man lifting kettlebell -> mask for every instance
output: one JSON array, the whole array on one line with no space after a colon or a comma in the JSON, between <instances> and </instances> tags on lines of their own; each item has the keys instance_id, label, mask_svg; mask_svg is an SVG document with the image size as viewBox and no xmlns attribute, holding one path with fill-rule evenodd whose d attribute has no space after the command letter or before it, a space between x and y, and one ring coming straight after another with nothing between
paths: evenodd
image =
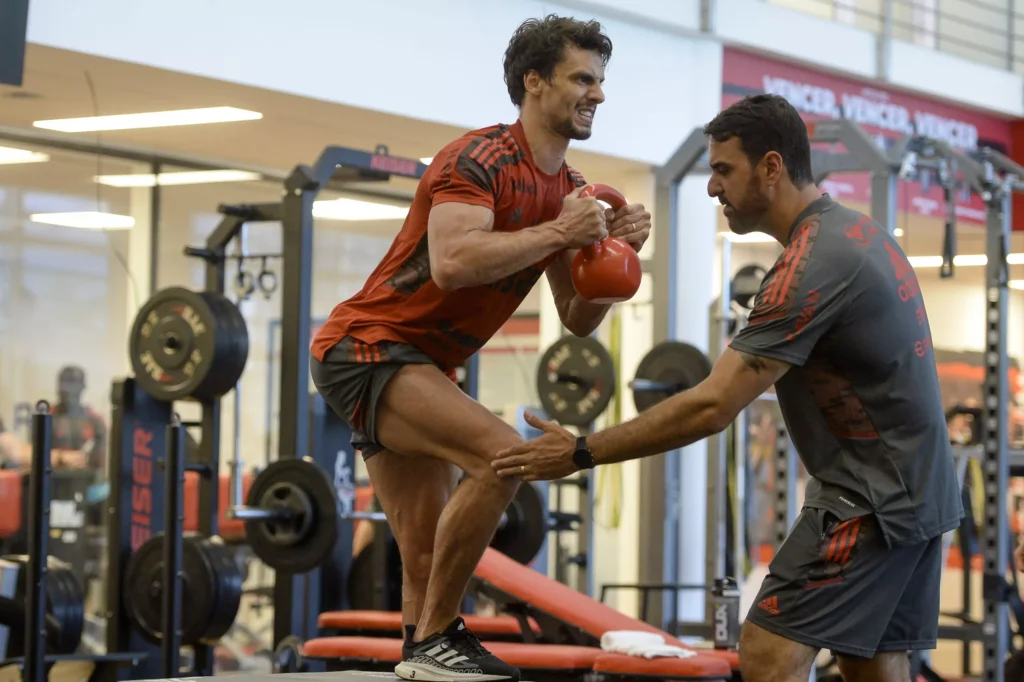
<instances>
[{"instance_id":1,"label":"man lifting kettlebell","mask_svg":"<svg viewBox=\"0 0 1024 682\"><path fill-rule=\"evenodd\" d=\"M515 429L457 388L453 374L503 326L542 275L547 276L562 324L579 337L593 333L611 305L585 299L573 284L593 268L601 269L609 256L625 268L647 240L651 222L644 205L622 202L607 210L581 175L564 161L569 141L589 139L597 107L605 100L601 85L613 45L597 23L551 16L523 23L513 35L504 58L505 78L511 99L521 112L518 121L471 131L441 149L424 174L401 232L359 293L336 307L311 346L311 374L326 403L353 428L353 444L361 451L372 485L398 544L403 562L403 621L406 632L403 660L394 669L403 679L458 680L519 680L519 671L490 654L459 618L461 600L470 578L520 482L499 479L489 464L497 451L523 441ZM622 240L580 258L592 262L573 268L578 251L612 235ZM633 286L631 269L609 291L617 300ZM467 475L456 489L460 470Z\"/></svg>"}]
</instances>

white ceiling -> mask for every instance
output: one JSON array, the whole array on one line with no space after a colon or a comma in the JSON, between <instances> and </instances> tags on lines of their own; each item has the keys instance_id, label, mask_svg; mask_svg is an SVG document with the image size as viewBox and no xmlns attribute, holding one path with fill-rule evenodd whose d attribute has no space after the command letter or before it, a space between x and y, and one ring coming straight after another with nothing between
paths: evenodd
<instances>
[{"instance_id":1,"label":"white ceiling","mask_svg":"<svg viewBox=\"0 0 1024 682\"><path fill-rule=\"evenodd\" d=\"M464 130L453 127L220 81L31 44L27 47L25 77L23 87L0 86L0 126L32 130L32 122L38 120L215 106L231 106L261 112L264 118L255 121L156 129L63 135L77 140L140 147L153 150L287 172L299 163L312 163L327 144L372 151L377 145L386 145L391 154L411 158L429 157ZM622 174L649 173L647 165L570 149L569 162L586 175L613 184ZM412 189L413 183L394 181L397 188Z\"/></svg>"}]
</instances>

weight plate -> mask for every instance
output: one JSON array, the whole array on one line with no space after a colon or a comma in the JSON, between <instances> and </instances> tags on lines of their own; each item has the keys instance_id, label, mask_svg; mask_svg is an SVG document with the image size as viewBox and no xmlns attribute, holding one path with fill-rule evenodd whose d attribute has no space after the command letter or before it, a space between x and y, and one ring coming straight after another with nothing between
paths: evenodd
<instances>
[{"instance_id":1,"label":"weight plate","mask_svg":"<svg viewBox=\"0 0 1024 682\"><path fill-rule=\"evenodd\" d=\"M229 388L224 389L224 394L233 389L244 372L247 362L249 350L249 339L247 323L236 304L226 297L214 296L209 300L220 312L219 320L227 324L227 336L232 342L231 346L226 352L226 361L229 365L224 368L223 374L225 381L233 377L237 377Z\"/></svg>"},{"instance_id":2,"label":"weight plate","mask_svg":"<svg viewBox=\"0 0 1024 682\"><path fill-rule=\"evenodd\" d=\"M749 310L753 308L755 298L767 273L763 267L755 264L749 264L740 268L733 277L730 283L730 291L731 299L743 308Z\"/></svg>"},{"instance_id":3,"label":"weight plate","mask_svg":"<svg viewBox=\"0 0 1024 682\"><path fill-rule=\"evenodd\" d=\"M247 506L289 511L292 516L286 520L249 520L245 522L248 543L257 557L269 567L281 572L290 574L305 573L322 564L332 553L337 542L338 528L337 496L331 479L318 465L302 459L284 459L272 463L254 479L247 500Z\"/></svg>"},{"instance_id":4,"label":"weight plate","mask_svg":"<svg viewBox=\"0 0 1024 682\"><path fill-rule=\"evenodd\" d=\"M240 568L236 551L224 544L220 538L197 538L192 539L213 577L216 588L214 606L201 641L213 645L217 643L230 629L236 620L242 597L244 580Z\"/></svg>"},{"instance_id":5,"label":"weight plate","mask_svg":"<svg viewBox=\"0 0 1024 682\"><path fill-rule=\"evenodd\" d=\"M59 624L59 629L50 628L50 633L56 637L48 643L48 647L58 654L71 654L76 652L80 643L84 628L84 595L79 581L71 569L71 565L49 555L47 563L46 585L48 618L54 623ZM19 565L14 599L26 604L27 597L28 555L6 555L2 559Z\"/></svg>"},{"instance_id":6,"label":"weight plate","mask_svg":"<svg viewBox=\"0 0 1024 682\"><path fill-rule=\"evenodd\" d=\"M522 564L527 565L536 557L542 547L547 535L547 516L544 502L537 487L527 482L520 485L515 497L506 509L506 524L497 530L491 542L490 546Z\"/></svg>"},{"instance_id":7,"label":"weight plate","mask_svg":"<svg viewBox=\"0 0 1024 682\"><path fill-rule=\"evenodd\" d=\"M564 425L588 426L605 410L615 392L615 368L611 356L601 343L592 337L579 337L567 335L558 340L545 351L538 364L537 379L539 399L548 417Z\"/></svg>"},{"instance_id":8,"label":"weight plate","mask_svg":"<svg viewBox=\"0 0 1024 682\"><path fill-rule=\"evenodd\" d=\"M129 352L135 377L144 390L156 399L169 402L189 398L204 401L215 400L231 390L238 381L247 358L248 340L245 322L237 308L222 295L211 292L195 292L179 286L160 291L144 304L135 320L130 337Z\"/></svg>"},{"instance_id":9,"label":"weight plate","mask_svg":"<svg viewBox=\"0 0 1024 682\"><path fill-rule=\"evenodd\" d=\"M163 533L152 535L132 556L127 567L124 585L125 610L128 616L143 637L156 645L162 640L164 575ZM181 645L195 644L203 641L209 623L216 617L214 612L217 606L217 580L195 534L186 534L182 543L181 624Z\"/></svg>"},{"instance_id":10,"label":"weight plate","mask_svg":"<svg viewBox=\"0 0 1024 682\"><path fill-rule=\"evenodd\" d=\"M639 364L635 376L636 381L632 384L634 404L638 412L644 411L675 394L696 386L710 374L712 367L710 359L698 349L686 343L675 341L668 341L654 346L644 357Z\"/></svg>"}]
</instances>

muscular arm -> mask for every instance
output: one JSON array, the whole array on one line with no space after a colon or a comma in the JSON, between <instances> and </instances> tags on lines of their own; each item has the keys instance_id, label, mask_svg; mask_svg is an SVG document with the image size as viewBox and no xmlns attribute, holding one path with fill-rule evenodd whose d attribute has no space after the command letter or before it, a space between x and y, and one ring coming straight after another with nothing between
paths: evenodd
<instances>
[{"instance_id":1,"label":"muscular arm","mask_svg":"<svg viewBox=\"0 0 1024 682\"><path fill-rule=\"evenodd\" d=\"M724 430L741 411L785 374L791 366L787 363L727 348L717 362L708 378L695 387L671 397L642 413L634 419L588 437L588 444L594 455L596 464L605 464L646 457L680 448Z\"/></svg>"},{"instance_id":2,"label":"muscular arm","mask_svg":"<svg viewBox=\"0 0 1024 682\"><path fill-rule=\"evenodd\" d=\"M560 319L564 327L573 334L580 337L588 336L595 331L612 305L592 303L578 296L571 279L571 266L577 252L577 249L567 249L557 256L545 271Z\"/></svg>"},{"instance_id":3,"label":"muscular arm","mask_svg":"<svg viewBox=\"0 0 1024 682\"><path fill-rule=\"evenodd\" d=\"M428 219L428 236L431 277L440 289L447 291L486 284L497 281L540 261L564 247L564 236L557 220L512 232L494 232L494 212L485 207L455 202L448 202L433 206Z\"/></svg>"}]
</instances>

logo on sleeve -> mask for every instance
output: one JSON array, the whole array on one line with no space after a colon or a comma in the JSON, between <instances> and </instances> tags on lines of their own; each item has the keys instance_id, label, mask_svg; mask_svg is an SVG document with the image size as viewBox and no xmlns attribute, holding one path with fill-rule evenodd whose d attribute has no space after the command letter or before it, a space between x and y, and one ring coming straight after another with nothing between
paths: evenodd
<instances>
[{"instance_id":1,"label":"logo on sleeve","mask_svg":"<svg viewBox=\"0 0 1024 682\"><path fill-rule=\"evenodd\" d=\"M866 247L870 245L873 237L878 234L879 229L869 217L865 215L861 215L856 222L844 225L844 232L849 239L859 246Z\"/></svg>"}]
</instances>

